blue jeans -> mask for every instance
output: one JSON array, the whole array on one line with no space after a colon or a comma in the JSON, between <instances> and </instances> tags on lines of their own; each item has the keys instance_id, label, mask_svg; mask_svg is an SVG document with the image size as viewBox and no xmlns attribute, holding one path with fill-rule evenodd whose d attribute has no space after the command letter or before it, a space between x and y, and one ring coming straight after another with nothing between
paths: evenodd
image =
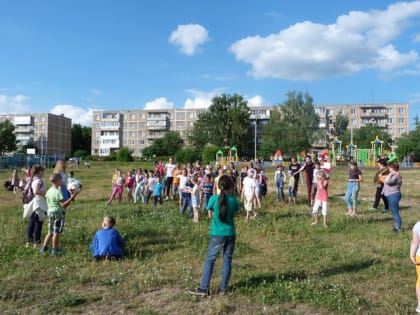
<instances>
[{"instance_id":1,"label":"blue jeans","mask_svg":"<svg viewBox=\"0 0 420 315\"><path fill-rule=\"evenodd\" d=\"M388 201L389 207L392 212L393 217L395 222L395 228L398 230L400 230L402 225L402 221L399 212L399 204L402 194L401 196L401 192L396 192L398 193L395 193L386 197Z\"/></svg>"},{"instance_id":2,"label":"blue jeans","mask_svg":"<svg viewBox=\"0 0 420 315\"><path fill-rule=\"evenodd\" d=\"M181 214L185 214L184 213L187 208L189 208L189 217L192 218L193 218L193 210L191 197L191 193L184 193L184 192L182 193L183 197L183 203L181 208L180 211Z\"/></svg>"},{"instance_id":3,"label":"blue jeans","mask_svg":"<svg viewBox=\"0 0 420 315\"><path fill-rule=\"evenodd\" d=\"M348 182L347 184L347 188L346 193L344 198L346 205L348 209L356 209L358 205L358 199L357 201L359 190L360 192L360 186L358 182Z\"/></svg>"},{"instance_id":4,"label":"blue jeans","mask_svg":"<svg viewBox=\"0 0 420 315\"><path fill-rule=\"evenodd\" d=\"M283 185L277 185L276 198L277 201L281 200L280 199L280 197L283 202L285 200L284 189Z\"/></svg>"},{"instance_id":5,"label":"blue jeans","mask_svg":"<svg viewBox=\"0 0 420 315\"><path fill-rule=\"evenodd\" d=\"M231 268L232 258L235 246L236 236L211 236L208 248L206 259L203 268L203 273L200 286L200 289L204 290L208 290L213 271L214 263L223 248L223 268L221 281L220 286L220 291L226 291L228 283L231 273Z\"/></svg>"}]
</instances>

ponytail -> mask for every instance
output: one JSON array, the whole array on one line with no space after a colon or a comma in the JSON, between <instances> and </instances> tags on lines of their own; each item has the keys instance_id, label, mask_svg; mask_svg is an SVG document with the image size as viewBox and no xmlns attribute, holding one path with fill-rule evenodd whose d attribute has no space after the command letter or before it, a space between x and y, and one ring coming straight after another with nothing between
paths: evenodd
<instances>
[{"instance_id":1,"label":"ponytail","mask_svg":"<svg viewBox=\"0 0 420 315\"><path fill-rule=\"evenodd\" d=\"M229 176L225 175L224 175L220 177L218 184L220 190L219 201L219 218L222 222L226 222L227 204L226 195L228 192L232 187L232 180Z\"/></svg>"}]
</instances>

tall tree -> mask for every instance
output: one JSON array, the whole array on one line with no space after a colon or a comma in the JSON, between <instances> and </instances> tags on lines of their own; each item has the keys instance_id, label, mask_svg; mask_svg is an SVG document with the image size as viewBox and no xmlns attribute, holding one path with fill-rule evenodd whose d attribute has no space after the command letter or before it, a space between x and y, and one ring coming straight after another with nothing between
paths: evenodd
<instances>
[{"instance_id":1,"label":"tall tree","mask_svg":"<svg viewBox=\"0 0 420 315\"><path fill-rule=\"evenodd\" d=\"M287 93L287 99L284 103L273 110L268 124L265 129L263 140L263 150L266 155L270 151L272 155L278 149L288 153L295 154L302 151L307 151L311 148L311 143L315 140L319 126L319 117L316 113L313 104L313 98L307 93L304 94L301 92L292 91Z\"/></svg>"},{"instance_id":2,"label":"tall tree","mask_svg":"<svg viewBox=\"0 0 420 315\"><path fill-rule=\"evenodd\" d=\"M383 141L383 148L388 150L392 143L392 139L390 135L382 128L375 124L367 124L367 125L357 129L353 129L353 144L357 145L359 149L360 148L365 149L370 149L372 146L371 142L378 136L379 139ZM348 145L351 141L351 130L347 130L344 134L342 138L343 145Z\"/></svg>"},{"instance_id":3,"label":"tall tree","mask_svg":"<svg viewBox=\"0 0 420 315\"><path fill-rule=\"evenodd\" d=\"M201 151L208 143L219 147L226 148L233 146L237 147L240 155L247 150L251 137L250 129L249 108L246 101L239 94L229 95L223 94L212 99L212 103L208 110L200 114L197 121L194 125L192 132L191 140L194 146Z\"/></svg>"},{"instance_id":4,"label":"tall tree","mask_svg":"<svg viewBox=\"0 0 420 315\"><path fill-rule=\"evenodd\" d=\"M346 131L349 123L349 119L347 115L343 115L342 113L338 113L338 115L337 115L334 123L333 124L333 132L334 136L338 137L342 137Z\"/></svg>"},{"instance_id":5,"label":"tall tree","mask_svg":"<svg viewBox=\"0 0 420 315\"><path fill-rule=\"evenodd\" d=\"M415 120L415 129L411 131L407 134L403 134L397 141L397 147L396 151L399 158L401 159L409 155L416 161L420 161L420 124L417 115L414 120Z\"/></svg>"},{"instance_id":6,"label":"tall tree","mask_svg":"<svg viewBox=\"0 0 420 315\"><path fill-rule=\"evenodd\" d=\"M5 121L1 122L0 123L0 151L2 155L6 152L12 152L17 149L16 142L16 136L14 132L15 128L15 127L10 121L6 119Z\"/></svg>"},{"instance_id":7,"label":"tall tree","mask_svg":"<svg viewBox=\"0 0 420 315\"><path fill-rule=\"evenodd\" d=\"M71 129L72 141L71 145L72 149L72 153L73 155L75 151L83 151L88 152L89 155L91 151L91 140L92 128L90 127L83 126L79 124L73 124Z\"/></svg>"},{"instance_id":8,"label":"tall tree","mask_svg":"<svg viewBox=\"0 0 420 315\"><path fill-rule=\"evenodd\" d=\"M179 133L180 132L174 131L168 132L161 138L154 140L152 145L143 149L142 152L143 156L150 157L154 155L159 156L174 156L177 151L183 147L184 143L182 138Z\"/></svg>"}]
</instances>

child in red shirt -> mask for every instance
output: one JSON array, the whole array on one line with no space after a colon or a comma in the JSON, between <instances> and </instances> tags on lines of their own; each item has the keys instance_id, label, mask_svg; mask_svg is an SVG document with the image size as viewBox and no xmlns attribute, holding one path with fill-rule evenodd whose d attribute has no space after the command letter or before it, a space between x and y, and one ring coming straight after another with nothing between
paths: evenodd
<instances>
[{"instance_id":1,"label":"child in red shirt","mask_svg":"<svg viewBox=\"0 0 420 315\"><path fill-rule=\"evenodd\" d=\"M318 182L317 185L317 191L313 208L312 215L314 216L314 220L311 225L315 225L318 224L318 213L319 207L322 207L322 212L324 227L327 227L327 221L328 199L328 179L326 175L323 171L319 171L317 175Z\"/></svg>"}]
</instances>

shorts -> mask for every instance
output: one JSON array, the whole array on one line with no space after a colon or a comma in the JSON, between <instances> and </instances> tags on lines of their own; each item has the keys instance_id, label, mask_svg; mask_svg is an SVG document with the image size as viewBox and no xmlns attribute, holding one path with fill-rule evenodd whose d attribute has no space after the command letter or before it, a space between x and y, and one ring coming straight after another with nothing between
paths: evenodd
<instances>
[{"instance_id":1,"label":"shorts","mask_svg":"<svg viewBox=\"0 0 420 315\"><path fill-rule=\"evenodd\" d=\"M246 211L250 212L254 210L254 200L251 198L249 198L245 197L244 203L244 207Z\"/></svg>"},{"instance_id":2,"label":"shorts","mask_svg":"<svg viewBox=\"0 0 420 315\"><path fill-rule=\"evenodd\" d=\"M192 197L191 199L192 207L194 208L198 208L200 207L200 203L198 199L196 197Z\"/></svg>"},{"instance_id":3,"label":"shorts","mask_svg":"<svg viewBox=\"0 0 420 315\"><path fill-rule=\"evenodd\" d=\"M49 233L54 234L58 234L62 233L64 227L65 211L56 211L56 212L49 214L49 218L48 227Z\"/></svg>"}]
</instances>

